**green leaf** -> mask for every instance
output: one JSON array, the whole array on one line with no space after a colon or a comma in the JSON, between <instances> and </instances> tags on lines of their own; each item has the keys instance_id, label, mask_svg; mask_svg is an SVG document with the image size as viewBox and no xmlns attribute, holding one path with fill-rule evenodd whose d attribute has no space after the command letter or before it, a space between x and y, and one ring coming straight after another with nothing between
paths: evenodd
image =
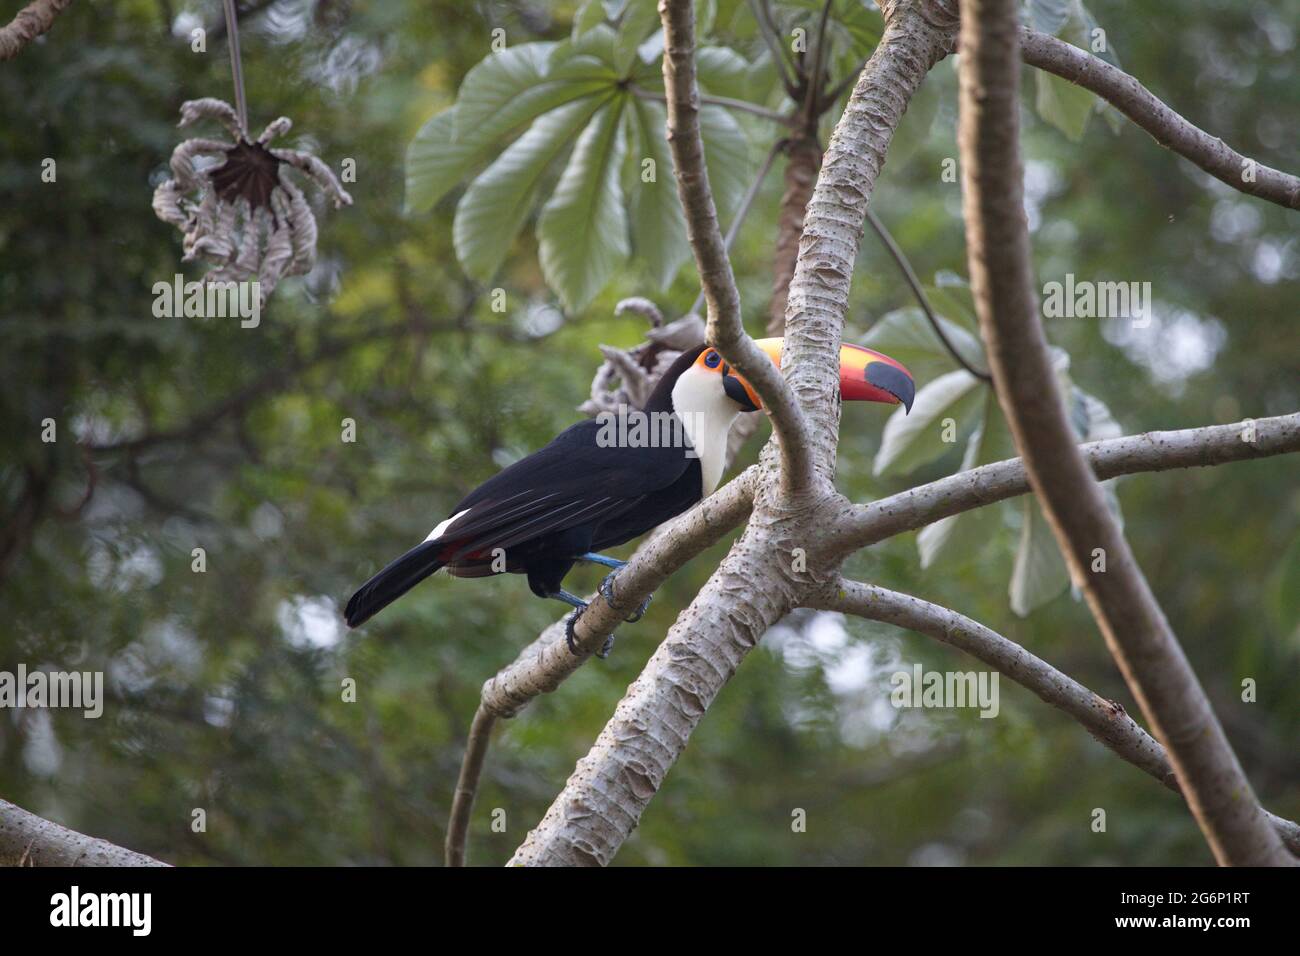
<instances>
[{"instance_id":1,"label":"green leaf","mask_svg":"<svg viewBox=\"0 0 1300 956\"><path fill-rule=\"evenodd\" d=\"M690 254L685 223L677 193L665 129L665 109L661 104L635 99L629 112L633 136L631 151L635 175L627 190L637 259L644 263L659 288L666 288ZM641 162L647 158L655 160L655 182L644 182L641 173Z\"/></svg>"},{"instance_id":2,"label":"green leaf","mask_svg":"<svg viewBox=\"0 0 1300 956\"><path fill-rule=\"evenodd\" d=\"M729 227L731 219L755 172L755 165L751 159L748 139L742 127L730 112L720 107L706 105L701 108L699 116L707 170L718 213L724 232Z\"/></svg>"},{"instance_id":3,"label":"green leaf","mask_svg":"<svg viewBox=\"0 0 1300 956\"><path fill-rule=\"evenodd\" d=\"M887 421L874 465L874 475L902 474L939 457L952 448L951 442L944 441L945 432L951 429L959 430L977 412L984 397L980 388L981 381L962 369L941 376L918 390L910 415L901 406ZM953 419L952 424L945 426L945 419Z\"/></svg>"},{"instance_id":4,"label":"green leaf","mask_svg":"<svg viewBox=\"0 0 1300 956\"><path fill-rule=\"evenodd\" d=\"M1041 512L1035 497L1027 495L1021 502L1023 523L1009 588L1010 607L1016 615L1023 617L1064 592L1069 584L1069 574L1050 527Z\"/></svg>"},{"instance_id":5,"label":"green leaf","mask_svg":"<svg viewBox=\"0 0 1300 956\"><path fill-rule=\"evenodd\" d=\"M955 566L973 561L1002 527L1001 508L987 506L947 517L925 527L918 534L917 543L923 570L935 565ZM1015 456L1015 446L993 389L987 389L981 420L968 441L961 467L962 471Z\"/></svg>"},{"instance_id":6,"label":"green leaf","mask_svg":"<svg viewBox=\"0 0 1300 956\"><path fill-rule=\"evenodd\" d=\"M912 306L892 311L880 319L860 340L860 344L884 353L904 364L916 379L925 381L959 366L939 339L924 313L919 307ZM985 360L982 347L976 337L962 327L939 315L938 323L958 353L977 369L985 366Z\"/></svg>"},{"instance_id":7,"label":"green leaf","mask_svg":"<svg viewBox=\"0 0 1300 956\"><path fill-rule=\"evenodd\" d=\"M585 70L556 71L549 60L557 45L552 43L529 43L507 48L484 59L468 72L459 90L454 135L457 140L488 144L496 141L544 112L605 87L612 87L616 78L610 70L603 70L599 61L589 58L583 62Z\"/></svg>"},{"instance_id":8,"label":"green leaf","mask_svg":"<svg viewBox=\"0 0 1300 956\"><path fill-rule=\"evenodd\" d=\"M556 44L542 43L512 46L481 61L467 74L455 107L432 118L417 133L408 148L406 170L406 211L426 211L460 182L498 140L542 114L571 101L614 88L616 76L596 60L587 56L551 71L548 55Z\"/></svg>"},{"instance_id":9,"label":"green leaf","mask_svg":"<svg viewBox=\"0 0 1300 956\"><path fill-rule=\"evenodd\" d=\"M545 171L556 157L568 149L595 112L608 98L594 96L557 109L541 117L471 184L458 204L453 227L454 244L458 259L468 276L485 281L491 279L508 253L528 214L535 191Z\"/></svg>"},{"instance_id":10,"label":"green leaf","mask_svg":"<svg viewBox=\"0 0 1300 956\"><path fill-rule=\"evenodd\" d=\"M572 39L576 40L584 34L604 22L605 16L602 0L585 0L574 16L571 34Z\"/></svg>"},{"instance_id":11,"label":"green leaf","mask_svg":"<svg viewBox=\"0 0 1300 956\"><path fill-rule=\"evenodd\" d=\"M405 209L407 213L424 211L430 208L462 179L477 159L478 151L472 144L454 142L452 134L456 108L454 106L428 120L416 134L407 149Z\"/></svg>"},{"instance_id":12,"label":"green leaf","mask_svg":"<svg viewBox=\"0 0 1300 956\"><path fill-rule=\"evenodd\" d=\"M754 90L751 80L751 65L741 54L727 47L716 46L700 48L697 55L697 76L699 84L704 92L718 96L753 101Z\"/></svg>"},{"instance_id":13,"label":"green leaf","mask_svg":"<svg viewBox=\"0 0 1300 956\"><path fill-rule=\"evenodd\" d=\"M1093 111L1101 111L1112 129L1116 129L1120 121L1117 113L1092 93L1061 78L1043 71L1036 71L1036 110L1042 118L1062 131L1072 142L1081 140ZM1081 0L1031 0L1029 12L1031 22L1035 27L1089 52L1118 67L1119 61L1107 37L1103 46L1095 50L1094 37L1100 38L1097 21Z\"/></svg>"},{"instance_id":14,"label":"green leaf","mask_svg":"<svg viewBox=\"0 0 1300 956\"><path fill-rule=\"evenodd\" d=\"M1028 20L1033 29L1055 37L1070 18L1074 5L1074 0L1028 0L1027 8Z\"/></svg>"},{"instance_id":15,"label":"green leaf","mask_svg":"<svg viewBox=\"0 0 1300 956\"><path fill-rule=\"evenodd\" d=\"M974 306L973 295L965 278L949 270L941 270L935 274L934 283L925 290L932 305L940 315L967 328L973 332L978 329L978 320Z\"/></svg>"},{"instance_id":16,"label":"green leaf","mask_svg":"<svg viewBox=\"0 0 1300 956\"><path fill-rule=\"evenodd\" d=\"M1036 92L1036 109L1040 117L1063 132L1072 142L1081 141L1097 98L1089 91L1055 75L1040 70L1035 72Z\"/></svg>"},{"instance_id":17,"label":"green leaf","mask_svg":"<svg viewBox=\"0 0 1300 956\"><path fill-rule=\"evenodd\" d=\"M553 195L544 206L537 227L541 265L546 281L571 311L586 307L629 254L627 217L618 183L623 151L621 113L627 95L621 95L600 109L579 138Z\"/></svg>"},{"instance_id":18,"label":"green leaf","mask_svg":"<svg viewBox=\"0 0 1300 956\"><path fill-rule=\"evenodd\" d=\"M575 57L591 57L606 68L613 79L620 79L621 75L616 68L617 57L615 52L619 35L614 28L605 23L601 23L584 32L579 37L565 40L554 44L548 58L550 67L555 68Z\"/></svg>"},{"instance_id":19,"label":"green leaf","mask_svg":"<svg viewBox=\"0 0 1300 956\"><path fill-rule=\"evenodd\" d=\"M620 22L613 50L614 66L620 77L627 74L637 56L639 46L653 32L660 22L657 7L657 0L628 0Z\"/></svg>"}]
</instances>

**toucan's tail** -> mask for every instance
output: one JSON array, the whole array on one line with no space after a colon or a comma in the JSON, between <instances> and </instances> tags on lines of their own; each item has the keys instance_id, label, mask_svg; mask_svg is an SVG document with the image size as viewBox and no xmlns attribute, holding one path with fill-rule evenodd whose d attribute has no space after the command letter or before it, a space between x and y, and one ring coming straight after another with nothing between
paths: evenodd
<instances>
[{"instance_id":1,"label":"toucan's tail","mask_svg":"<svg viewBox=\"0 0 1300 956\"><path fill-rule=\"evenodd\" d=\"M393 561L361 586L350 599L345 609L345 619L348 627L357 627L443 566L438 556L445 544L433 541L425 541Z\"/></svg>"}]
</instances>

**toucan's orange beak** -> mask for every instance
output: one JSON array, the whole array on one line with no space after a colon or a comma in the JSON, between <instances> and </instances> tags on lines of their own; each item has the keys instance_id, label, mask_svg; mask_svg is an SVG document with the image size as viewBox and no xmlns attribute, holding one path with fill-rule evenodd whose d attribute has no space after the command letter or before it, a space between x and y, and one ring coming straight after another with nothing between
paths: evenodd
<instances>
[{"instance_id":1,"label":"toucan's orange beak","mask_svg":"<svg viewBox=\"0 0 1300 956\"><path fill-rule=\"evenodd\" d=\"M848 401L868 401L889 404L901 404L910 412L915 394L915 385L912 376L901 363L880 353L857 345L843 344L840 351L840 391L842 399ZM783 338L756 339L756 343L780 368ZM761 401L748 383L741 377L732 372L756 410L761 407Z\"/></svg>"}]
</instances>

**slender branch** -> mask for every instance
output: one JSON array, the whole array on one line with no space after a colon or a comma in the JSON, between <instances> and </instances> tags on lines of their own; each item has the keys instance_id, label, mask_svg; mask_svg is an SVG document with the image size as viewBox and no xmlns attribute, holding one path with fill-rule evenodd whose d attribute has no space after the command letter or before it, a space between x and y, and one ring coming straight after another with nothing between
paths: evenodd
<instances>
[{"instance_id":1,"label":"slender branch","mask_svg":"<svg viewBox=\"0 0 1300 956\"><path fill-rule=\"evenodd\" d=\"M775 158L780 152L785 141L777 140L769 150L754 179L742 200L735 214L724 239L724 247L730 252L741 228L774 162ZM703 305L705 298L705 292L702 287L689 312L697 314Z\"/></svg>"},{"instance_id":2,"label":"slender branch","mask_svg":"<svg viewBox=\"0 0 1300 956\"><path fill-rule=\"evenodd\" d=\"M82 866L132 867L169 865L151 857L123 848L104 840L87 836L33 814L0 798L0 865L15 866L48 866L59 867Z\"/></svg>"},{"instance_id":3,"label":"slender branch","mask_svg":"<svg viewBox=\"0 0 1300 956\"><path fill-rule=\"evenodd\" d=\"M798 97L796 85L789 71L785 57L785 50L777 34L766 0L750 0L750 6L757 22L760 34L771 54L782 85L790 98L797 101Z\"/></svg>"},{"instance_id":4,"label":"slender branch","mask_svg":"<svg viewBox=\"0 0 1300 956\"><path fill-rule=\"evenodd\" d=\"M786 126L791 125L792 119L790 115L744 100L734 98L702 94L698 98L698 102L703 105L712 105L747 112ZM633 94L642 99L666 103L666 94L655 90L649 90L632 84L629 88Z\"/></svg>"},{"instance_id":5,"label":"slender branch","mask_svg":"<svg viewBox=\"0 0 1300 956\"><path fill-rule=\"evenodd\" d=\"M667 134L674 162L678 192L685 215L688 236L704 289L708 313L706 339L750 383L771 418L780 445L782 486L790 495L801 493L811 485L812 473L804 413L779 370L744 331L739 297L729 257L722 237L704 159L695 68L694 3L690 0L660 0L659 9L665 36L663 72L667 104Z\"/></svg>"},{"instance_id":6,"label":"slender branch","mask_svg":"<svg viewBox=\"0 0 1300 956\"><path fill-rule=\"evenodd\" d=\"M1107 505L1099 484L1077 446L1037 312L1023 204L1023 170L1019 140L1019 33L1017 0L964 0L961 27L959 142L963 182L963 202L972 288L998 397L1049 523L1111 651L1155 733L1166 746L1187 801L1218 862L1225 865L1295 864L1266 818L1195 675Z\"/></svg>"},{"instance_id":7,"label":"slender branch","mask_svg":"<svg viewBox=\"0 0 1300 956\"><path fill-rule=\"evenodd\" d=\"M822 84L822 74L824 69L827 38L827 27L833 0L825 0L821 11L818 25L812 70L806 80L807 90L803 108L803 116L810 122L819 114L818 105L818 94Z\"/></svg>"},{"instance_id":8,"label":"slender branch","mask_svg":"<svg viewBox=\"0 0 1300 956\"><path fill-rule=\"evenodd\" d=\"M1080 723L1095 738L1119 756L1174 791L1181 792L1164 748L1134 721L1119 704L1104 699L1017 644L963 614L918 598L859 582L842 580L827 587L809 606L845 613L910 629L972 655ZM1270 823L1292 853L1300 855L1300 825L1268 813Z\"/></svg>"},{"instance_id":9,"label":"slender branch","mask_svg":"<svg viewBox=\"0 0 1300 956\"><path fill-rule=\"evenodd\" d=\"M974 367L962 356L952 343L943 329L936 314L909 261L881 220L868 207L867 220L903 274L940 342L958 364L972 375L986 382L991 382L992 378L989 374Z\"/></svg>"},{"instance_id":10,"label":"slender branch","mask_svg":"<svg viewBox=\"0 0 1300 956\"><path fill-rule=\"evenodd\" d=\"M470 819L481 774L486 758L497 717L480 704L476 711L467 737L465 753L455 791L445 842L445 865L449 867L465 866L466 848Z\"/></svg>"},{"instance_id":11,"label":"slender branch","mask_svg":"<svg viewBox=\"0 0 1300 956\"><path fill-rule=\"evenodd\" d=\"M1173 431L1158 431L1083 444L1079 449L1099 481L1139 473L1224 464L1300 451L1300 413L1237 423ZM825 543L830 554L839 557L905 532L915 530L946 517L1027 493L1031 487L1021 458L983 465L864 505L855 505L841 520Z\"/></svg>"},{"instance_id":12,"label":"slender branch","mask_svg":"<svg viewBox=\"0 0 1300 956\"><path fill-rule=\"evenodd\" d=\"M12 59L37 37L46 33L52 26L54 21L61 12L71 5L72 0L34 0L17 13L13 20L0 30L0 62Z\"/></svg>"},{"instance_id":13,"label":"slender branch","mask_svg":"<svg viewBox=\"0 0 1300 956\"><path fill-rule=\"evenodd\" d=\"M1291 209L1300 209L1300 177L1268 167L1235 151L1220 139L1204 132L1164 103L1135 78L1085 50L1037 31L1020 28L1021 55L1026 63L1061 77L1105 99L1162 145L1189 160L1214 177L1240 191Z\"/></svg>"}]
</instances>

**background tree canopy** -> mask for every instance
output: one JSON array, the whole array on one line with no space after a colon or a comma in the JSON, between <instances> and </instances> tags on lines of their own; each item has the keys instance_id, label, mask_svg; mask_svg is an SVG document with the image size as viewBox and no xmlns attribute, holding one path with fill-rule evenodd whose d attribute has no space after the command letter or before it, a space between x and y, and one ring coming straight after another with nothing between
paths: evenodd
<instances>
[{"instance_id":1,"label":"background tree canopy","mask_svg":"<svg viewBox=\"0 0 1300 956\"><path fill-rule=\"evenodd\" d=\"M687 312L698 294L665 146L654 3L253 2L244 6L242 40L251 127L291 116L288 144L357 168L349 210L317 209L320 259L311 274L281 283L254 330L233 320L155 319L152 286L184 271L178 234L150 210L151 190L165 178L183 100L233 96L219 3L74 4L45 37L0 67L0 672L39 666L106 671L109 699L102 719L45 710L0 713L0 796L67 825L176 863L436 863L468 725L481 685L557 615L518 579L428 582L361 632L346 633L338 610L357 583L426 534L469 489L577 419L604 343L631 347L645 334L641 319L613 315L622 297L651 296L669 317ZM1206 863L1207 847L1178 800L1006 680L1000 714L891 708L889 674L910 667L979 669L956 653L892 628L801 610L772 631L710 711L619 863ZM1151 282L1155 304L1150 326L1085 318L1047 320L1083 435L1101 436L1287 414L1300 407L1299 245L1293 213L1233 192L1065 82L1040 74L1025 83L1026 201L1037 277ZM1300 498L1293 461L1286 459L1125 479L1112 490L1132 543L1264 805L1293 820L1299 812ZM1202 0L1189 7L1043 0L1024 5L1035 27L1081 44L1100 23L1116 61L1194 122L1273 167L1297 169L1296 4ZM894 539L850 559L851 575L935 600L985 622L1137 714L1028 497ZM845 411L838 485L859 502L1013 453L992 393L937 346L889 255L869 234L857 266L845 336L907 362L922 391L909 419L872 405ZM725 552L725 541L670 579L642 623L623 627L616 651L500 729L474 815L473 861L503 863L543 812L661 636ZM956 152L956 72L950 58L932 72L905 118L872 202L922 277L962 354L982 358L967 294L959 186L942 175ZM699 3L704 93L761 107L706 106L704 139L725 228L781 130L762 114L785 99L747 3ZM732 254L751 332L765 325L782 183L778 158L737 236ZM880 13L854 0L832 4L830 76L848 76L880 37ZM777 4L780 32L815 28L821 2ZM206 53L190 49L195 26L208 28ZM41 442L44 418L56 419L59 441ZM807 832L791 832L793 809L807 811ZM945 417L956 421L957 441L937 438ZM1090 828L1095 807L1107 809L1106 833ZM342 419L356 421L356 442L341 441ZM193 809L206 810L206 833L192 832ZM356 680L356 703L341 700L343 679ZM591 568L571 579L589 590L599 579Z\"/></svg>"}]
</instances>

